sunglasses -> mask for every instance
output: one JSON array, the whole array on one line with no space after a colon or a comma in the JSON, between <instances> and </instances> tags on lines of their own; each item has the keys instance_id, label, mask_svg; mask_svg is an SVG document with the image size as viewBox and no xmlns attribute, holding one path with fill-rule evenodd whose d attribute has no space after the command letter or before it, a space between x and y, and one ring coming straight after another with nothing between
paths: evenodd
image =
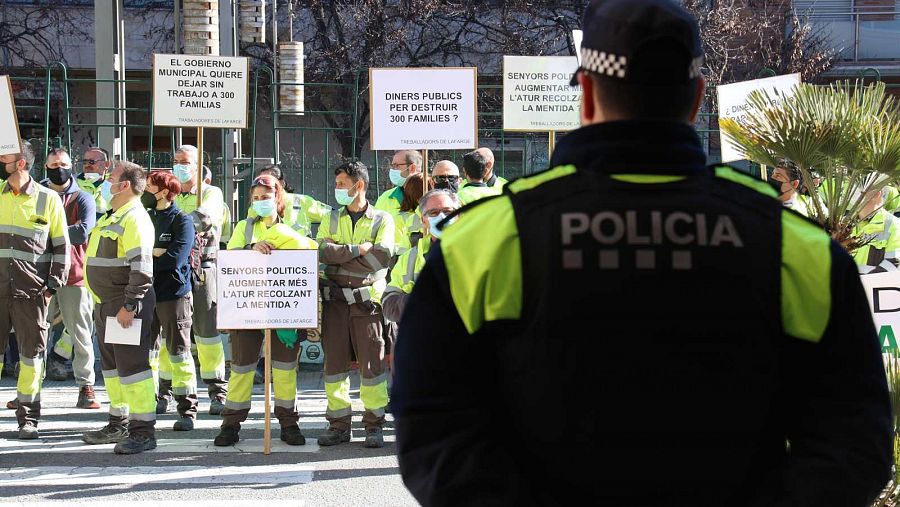
<instances>
[{"instance_id":1,"label":"sunglasses","mask_svg":"<svg viewBox=\"0 0 900 507\"><path fill-rule=\"evenodd\" d=\"M451 182L456 181L460 179L460 176L452 175L441 175L437 176L433 176L433 180L436 181L442 181Z\"/></svg>"},{"instance_id":2,"label":"sunglasses","mask_svg":"<svg viewBox=\"0 0 900 507\"><path fill-rule=\"evenodd\" d=\"M84 158L83 162L85 165L89 165L94 166L92 165L97 165L104 162L103 160L85 159Z\"/></svg>"}]
</instances>

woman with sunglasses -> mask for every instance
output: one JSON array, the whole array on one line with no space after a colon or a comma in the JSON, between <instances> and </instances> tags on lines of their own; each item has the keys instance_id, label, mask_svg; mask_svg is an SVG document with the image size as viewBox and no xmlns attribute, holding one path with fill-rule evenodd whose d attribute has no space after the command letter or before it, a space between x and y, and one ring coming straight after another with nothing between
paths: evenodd
<instances>
[{"instance_id":1,"label":"woman with sunglasses","mask_svg":"<svg viewBox=\"0 0 900 507\"><path fill-rule=\"evenodd\" d=\"M251 187L251 206L253 214L236 225L227 249L251 249L265 255L277 250L318 249L315 241L300 234L284 222L285 207L285 192L277 179L269 175L261 175L254 180ZM231 372L220 434L213 439L216 446L229 446L238 442L241 422L245 421L250 410L253 381L263 337L263 330L233 330L231 334L232 353ZM293 341L278 333L278 339L272 342L272 370L275 398L275 413L281 427L281 440L290 445L305 445L305 439L299 428L299 414L296 403L297 393L297 365L301 347L294 333Z\"/></svg>"}]
</instances>

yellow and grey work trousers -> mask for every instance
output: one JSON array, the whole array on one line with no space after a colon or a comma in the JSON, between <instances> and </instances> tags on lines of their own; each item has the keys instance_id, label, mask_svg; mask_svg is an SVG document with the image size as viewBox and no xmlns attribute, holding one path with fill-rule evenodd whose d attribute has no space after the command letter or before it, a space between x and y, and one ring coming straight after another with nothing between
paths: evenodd
<instances>
[{"instance_id":1,"label":"yellow and grey work trousers","mask_svg":"<svg viewBox=\"0 0 900 507\"><path fill-rule=\"evenodd\" d=\"M108 317L115 318L125 302L124 297L101 302L94 307L95 327L100 344L101 362L105 385L110 402L109 422L113 424L128 424L130 434L153 436L155 430L156 412L156 390L150 364L150 352L156 339L150 337L155 305L155 294L152 287L145 295L139 306L135 319L141 319L140 345L106 344L106 321Z\"/></svg>"},{"instance_id":2,"label":"yellow and grey work trousers","mask_svg":"<svg viewBox=\"0 0 900 507\"><path fill-rule=\"evenodd\" d=\"M201 267L200 280L193 285L193 334L197 347L201 378L208 387L209 398L224 401L227 394L227 387L225 367L225 359L223 339L217 328L216 305L217 290L215 265L204 262L205 267Z\"/></svg>"},{"instance_id":3,"label":"yellow and grey work trousers","mask_svg":"<svg viewBox=\"0 0 900 507\"><path fill-rule=\"evenodd\" d=\"M264 339L263 330L241 330L232 333L231 340L232 351L231 374L228 385L228 392L223 413L223 427L231 427L240 428L240 424L246 419L250 409L254 375L260 354L260 349ZM273 331L271 340L272 358L272 375L275 398L275 414L282 428L299 424L299 414L297 406L297 372L298 360L301 348L299 343L295 343L293 348L289 348L276 338Z\"/></svg>"},{"instance_id":4,"label":"yellow and grey work trousers","mask_svg":"<svg viewBox=\"0 0 900 507\"><path fill-rule=\"evenodd\" d=\"M94 305L92 297L86 288L81 286L65 286L58 289L50 304L49 320L54 320L57 310L61 316L65 329L53 349L55 353L64 358L71 360L77 386L95 385L93 335L93 309Z\"/></svg>"},{"instance_id":5,"label":"yellow and grey work trousers","mask_svg":"<svg viewBox=\"0 0 900 507\"><path fill-rule=\"evenodd\" d=\"M190 331L192 323L192 297L190 293L176 300L157 302L150 336L156 341L154 346L159 352L159 388L158 393L160 397L174 396L177 402L177 409L181 417L196 418L198 401L195 365L190 346ZM160 332L163 338L160 345Z\"/></svg>"},{"instance_id":6,"label":"yellow and grey work trousers","mask_svg":"<svg viewBox=\"0 0 900 507\"><path fill-rule=\"evenodd\" d=\"M40 396L44 365L43 354L47 345L49 325L47 321L48 301L41 296L32 299L25 298L0 297L0 370L4 362L4 355L11 329L15 327L20 359L20 368L17 384L17 392L18 408L16 412L17 422L20 427L27 422L37 425L41 409Z\"/></svg>"},{"instance_id":7,"label":"yellow and grey work trousers","mask_svg":"<svg viewBox=\"0 0 900 507\"><path fill-rule=\"evenodd\" d=\"M388 401L387 378L384 367L385 345L383 337L384 326L381 306L370 301L349 304L345 301L327 299L323 304L322 344L324 349L325 389L328 402L326 416L331 428L344 431L350 429L352 415L349 377L352 358L354 354L359 365L360 381L360 397L364 406L363 422L366 428L383 427L385 420L385 411Z\"/></svg>"}]
</instances>

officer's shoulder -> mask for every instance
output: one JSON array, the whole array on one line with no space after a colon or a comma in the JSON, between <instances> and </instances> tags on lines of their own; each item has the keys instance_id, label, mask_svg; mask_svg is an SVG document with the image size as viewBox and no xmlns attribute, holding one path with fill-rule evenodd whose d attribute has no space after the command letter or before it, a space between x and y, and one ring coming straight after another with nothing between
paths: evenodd
<instances>
[{"instance_id":1,"label":"officer's shoulder","mask_svg":"<svg viewBox=\"0 0 900 507\"><path fill-rule=\"evenodd\" d=\"M777 198L777 193L773 187L768 183L746 174L731 166L722 164L715 164L710 167L717 181L722 182L728 185L737 185L743 188L751 189L759 193L769 196L773 198Z\"/></svg>"},{"instance_id":2,"label":"officer's shoulder","mask_svg":"<svg viewBox=\"0 0 900 507\"><path fill-rule=\"evenodd\" d=\"M549 182L572 176L577 172L576 166L571 164L553 166L545 170L510 180L509 182L504 185L504 191L515 194L529 191Z\"/></svg>"}]
</instances>

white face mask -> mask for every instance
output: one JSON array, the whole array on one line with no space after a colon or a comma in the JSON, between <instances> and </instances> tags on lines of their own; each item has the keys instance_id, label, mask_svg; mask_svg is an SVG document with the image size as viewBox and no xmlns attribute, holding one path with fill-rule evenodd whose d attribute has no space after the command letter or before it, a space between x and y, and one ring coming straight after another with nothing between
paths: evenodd
<instances>
[{"instance_id":1,"label":"white face mask","mask_svg":"<svg viewBox=\"0 0 900 507\"><path fill-rule=\"evenodd\" d=\"M85 180L90 182L95 183L101 179L102 175L98 173L94 173L85 172L83 175Z\"/></svg>"},{"instance_id":2,"label":"white face mask","mask_svg":"<svg viewBox=\"0 0 900 507\"><path fill-rule=\"evenodd\" d=\"M429 233L435 238L439 240L444 232L438 228L438 224L448 216L441 212L440 214L434 217L428 216L426 218L429 224ZM451 224L456 221L457 217L454 217L444 226L445 228Z\"/></svg>"}]
</instances>

